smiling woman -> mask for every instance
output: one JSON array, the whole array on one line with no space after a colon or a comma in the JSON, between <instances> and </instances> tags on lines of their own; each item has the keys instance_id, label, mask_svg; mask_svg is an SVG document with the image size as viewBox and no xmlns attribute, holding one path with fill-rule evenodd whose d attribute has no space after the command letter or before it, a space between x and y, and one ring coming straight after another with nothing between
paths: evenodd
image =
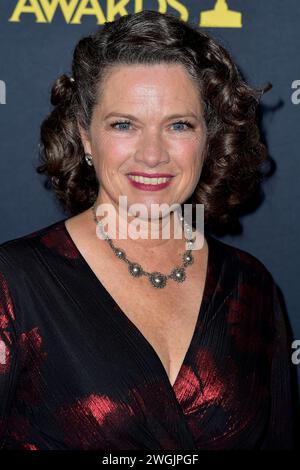
<instances>
[{"instance_id":1,"label":"smiling woman","mask_svg":"<svg viewBox=\"0 0 300 470\"><path fill-rule=\"evenodd\" d=\"M62 75L52 84L51 101L54 108L41 125L41 159L37 171L45 175L68 217L38 231L0 245L0 444L5 449L88 449L92 450L163 449L285 449L293 447L294 433L286 328L275 283L268 269L253 255L215 239L211 232L237 228L243 208L259 193L263 173L262 164L269 160L256 123L256 111L260 96L267 88L256 90L246 84L227 51L210 36L170 15L145 10L107 23L93 34L80 40L73 51L72 76ZM205 238L193 219L194 232L179 210L187 202L204 205ZM133 224L146 227L151 236L130 237ZM120 197L127 197L129 209L124 212ZM103 217L103 209L109 213L106 226ZM117 214L115 234L111 223ZM170 225L169 237L161 237ZM161 212L151 211L159 205Z\"/></svg>"},{"instance_id":2,"label":"smiling woman","mask_svg":"<svg viewBox=\"0 0 300 470\"><path fill-rule=\"evenodd\" d=\"M96 204L113 203L117 209L119 194L127 195L129 204L143 203L150 212L152 204L169 204L185 201L193 192L199 180L203 161L203 152L206 142L206 127L202 112L201 101L197 87L182 65L158 63L150 66L146 64L110 65L110 73L106 72L106 84L104 90L97 89L98 99L93 111L89 128L85 130L80 125L80 133L85 153L93 156L93 168L101 185ZM167 173L168 180L162 181Z\"/></svg>"}]
</instances>

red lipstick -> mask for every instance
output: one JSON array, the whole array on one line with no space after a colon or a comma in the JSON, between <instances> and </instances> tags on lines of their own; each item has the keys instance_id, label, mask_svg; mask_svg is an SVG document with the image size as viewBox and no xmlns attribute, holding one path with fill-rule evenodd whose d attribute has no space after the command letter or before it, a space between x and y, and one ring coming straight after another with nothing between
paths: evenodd
<instances>
[{"instance_id":1,"label":"red lipstick","mask_svg":"<svg viewBox=\"0 0 300 470\"><path fill-rule=\"evenodd\" d=\"M159 174L157 173L149 175L150 174L136 172L132 172L127 175L130 182L132 186L138 189L140 189L144 191L158 191L163 189L169 186L174 175L172 175L164 173ZM138 176L158 178L171 178L167 181L159 184L148 184L136 181L135 181L129 177L129 175Z\"/></svg>"},{"instance_id":2,"label":"red lipstick","mask_svg":"<svg viewBox=\"0 0 300 470\"><path fill-rule=\"evenodd\" d=\"M156 178L162 177L166 177L170 178L174 176L175 175L164 173L153 173L135 172L129 172L131 173L127 173L127 175L139 176L148 177L158 177Z\"/></svg>"}]
</instances>

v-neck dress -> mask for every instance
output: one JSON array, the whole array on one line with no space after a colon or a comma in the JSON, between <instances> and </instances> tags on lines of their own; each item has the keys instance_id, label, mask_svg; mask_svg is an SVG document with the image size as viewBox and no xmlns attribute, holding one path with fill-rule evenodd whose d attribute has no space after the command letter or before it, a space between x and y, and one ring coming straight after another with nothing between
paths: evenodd
<instances>
[{"instance_id":1,"label":"v-neck dress","mask_svg":"<svg viewBox=\"0 0 300 470\"><path fill-rule=\"evenodd\" d=\"M0 447L5 449L52 450L58 449L121 450L141 449L152 450L252 449L293 448L293 423L290 382L290 364L285 323L273 277L263 263L251 254L205 234L209 250L204 292L194 332L176 380L173 386L156 351L138 328L121 309L90 267L72 239L62 219L37 231L0 244Z\"/></svg>"}]
</instances>

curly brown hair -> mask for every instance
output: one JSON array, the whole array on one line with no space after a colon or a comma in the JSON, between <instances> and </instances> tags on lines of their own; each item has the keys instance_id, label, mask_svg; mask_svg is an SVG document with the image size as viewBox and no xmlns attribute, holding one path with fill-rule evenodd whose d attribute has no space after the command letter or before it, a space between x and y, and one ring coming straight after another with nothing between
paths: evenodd
<instances>
[{"instance_id":1,"label":"curly brown hair","mask_svg":"<svg viewBox=\"0 0 300 470\"><path fill-rule=\"evenodd\" d=\"M204 204L204 223L214 232L226 231L233 232L240 229L239 218L252 201L260 198L262 194L261 183L264 176L263 167L269 158L259 132L257 110L260 98L264 92L272 88L270 83L260 89L254 89L247 84L227 50L208 34L199 30L197 26L185 22L171 15L148 10L121 17L115 21L106 23L93 34L80 39L74 50L72 65L73 80L65 74L57 79L51 88L51 104L55 107L41 124L40 145L41 164L35 170L47 175L46 186L53 189L65 212L73 216L89 208L96 200L99 189L99 183L93 166L87 166L84 157L84 150L79 131L79 124L84 130L89 130L94 106L101 100L101 93L111 66L126 64L137 64L177 63L183 65L196 84L204 107L203 113L207 128L207 143L201 176L193 194L185 203ZM96 92L100 85L100 94Z\"/></svg>"}]
</instances>

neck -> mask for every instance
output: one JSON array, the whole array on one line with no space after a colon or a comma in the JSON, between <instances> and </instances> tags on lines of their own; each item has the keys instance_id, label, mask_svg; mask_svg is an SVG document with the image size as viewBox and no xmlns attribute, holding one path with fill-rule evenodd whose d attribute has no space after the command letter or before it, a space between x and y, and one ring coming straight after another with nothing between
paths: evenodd
<instances>
[{"instance_id":1,"label":"neck","mask_svg":"<svg viewBox=\"0 0 300 470\"><path fill-rule=\"evenodd\" d=\"M97 207L100 203L96 200L92 216L96 215L96 220L101 221L105 231L114 244L124 248L134 246L134 250L147 250L148 254L151 252L158 254L160 252L173 251L185 251L185 241L182 227L182 223L179 219L180 211L166 213L159 217L150 219L141 217L137 217L132 215L126 211L119 210L119 206L115 208L104 215L101 213L97 215Z\"/></svg>"}]
</instances>

